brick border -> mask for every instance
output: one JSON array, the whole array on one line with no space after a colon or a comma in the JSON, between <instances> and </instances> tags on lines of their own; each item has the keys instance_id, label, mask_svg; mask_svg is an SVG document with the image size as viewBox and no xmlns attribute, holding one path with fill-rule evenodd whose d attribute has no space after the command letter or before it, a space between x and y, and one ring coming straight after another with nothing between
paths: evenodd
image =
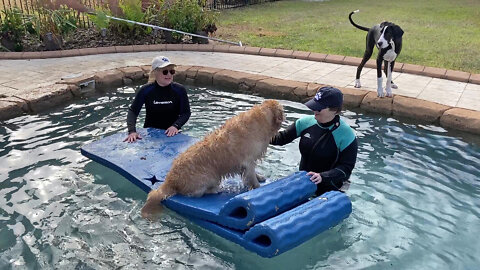
<instances>
[{"instance_id":1,"label":"brick border","mask_svg":"<svg viewBox=\"0 0 480 270\"><path fill-rule=\"evenodd\" d=\"M22 96L13 96L0 98L0 120L10 119L26 113L36 113L52 107L71 101L77 97L81 97L85 91L101 90L117 86L128 85L136 81L144 80L149 76L150 65L137 66L116 68L78 77L60 81L53 85L32 90ZM344 94L344 104L346 108L360 108L366 111L389 115L400 116L418 120L422 122L438 124L443 127L460 130L480 135L480 112L476 111L448 106L428 101L397 95L392 98L378 98L375 92L362 89L343 88L339 87ZM200 86L206 86L225 87L232 91L251 94L257 94L267 98L277 98L295 101L303 102L311 98L321 84L303 82L280 79L266 76L210 67L178 65L175 81ZM280 52L283 54L291 52Z\"/></svg>"},{"instance_id":2,"label":"brick border","mask_svg":"<svg viewBox=\"0 0 480 270\"><path fill-rule=\"evenodd\" d=\"M302 51L297 51L280 49L245 46L241 47L234 45L193 44L192 44L152 44L148 45L135 45L104 47L77 49L57 51L29 52L0 52L0 59L12 59L16 60L23 59L39 59L65 57L110 53L144 52L149 51L189 51L212 52L234 53L258 55L276 57L293 58L314 61L356 66L360 63L361 59L356 57L336 55L332 55ZM480 74L471 73L455 70L450 70L439 68L396 62L395 71L399 72L432 77L476 84L480 84ZM366 67L371 68L375 68L375 62L371 59L367 62Z\"/></svg>"}]
</instances>

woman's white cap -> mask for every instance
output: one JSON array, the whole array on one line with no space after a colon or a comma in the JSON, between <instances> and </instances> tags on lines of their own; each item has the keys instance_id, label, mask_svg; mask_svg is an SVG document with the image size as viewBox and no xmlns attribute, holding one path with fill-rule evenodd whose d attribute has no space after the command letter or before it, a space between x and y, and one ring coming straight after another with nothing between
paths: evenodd
<instances>
[{"instance_id":1,"label":"woman's white cap","mask_svg":"<svg viewBox=\"0 0 480 270\"><path fill-rule=\"evenodd\" d=\"M158 56L153 59L151 67L152 70L158 69L166 67L170 65L174 65L167 57L163 56Z\"/></svg>"}]
</instances>

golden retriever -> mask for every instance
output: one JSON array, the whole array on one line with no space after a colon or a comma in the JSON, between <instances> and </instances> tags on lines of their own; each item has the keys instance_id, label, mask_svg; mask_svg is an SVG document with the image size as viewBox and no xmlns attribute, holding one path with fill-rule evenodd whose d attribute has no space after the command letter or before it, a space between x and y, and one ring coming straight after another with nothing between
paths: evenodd
<instances>
[{"instance_id":1,"label":"golden retriever","mask_svg":"<svg viewBox=\"0 0 480 270\"><path fill-rule=\"evenodd\" d=\"M277 100L266 100L261 105L256 105L249 110L227 120L224 125L209 134L202 140L191 146L174 160L172 166L163 183L159 188L150 192L142 211L142 217L147 218L161 209L160 202L176 194L199 197L207 193L217 193L222 178L240 174L244 185L250 188L259 188L259 182L265 179L255 173L256 161L264 156L271 139L279 130L284 119L284 113L282 105Z\"/></svg>"}]
</instances>

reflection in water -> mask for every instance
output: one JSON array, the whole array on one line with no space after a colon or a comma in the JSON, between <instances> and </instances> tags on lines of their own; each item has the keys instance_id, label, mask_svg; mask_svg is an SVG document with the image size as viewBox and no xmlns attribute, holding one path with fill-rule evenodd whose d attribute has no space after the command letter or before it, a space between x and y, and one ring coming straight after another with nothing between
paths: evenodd
<instances>
[{"instance_id":1,"label":"reflection in water","mask_svg":"<svg viewBox=\"0 0 480 270\"><path fill-rule=\"evenodd\" d=\"M246 269L383 268L472 269L478 264L480 248L472 236L480 234L479 181L480 147L477 143L457 137L436 126L401 122L390 117L368 115L346 110L343 115L348 123L355 129L359 138L359 153L357 165L351 178L352 184L347 193L353 201L353 213L347 220L298 247L272 259L264 259L226 240L203 229L171 211L166 211L161 220L152 224L140 218L139 211L145 200L145 193L118 174L82 156L79 149L84 144L126 129L125 119L128 105L133 97L131 89L121 89L102 97L89 98L45 114L19 117L1 123L0 131L0 268L28 269L45 268L76 269L146 268L211 269ZM193 87L189 92L193 113L183 132L200 137L218 127L228 118L261 102L262 98ZM282 147L270 147L265 158L258 168L259 172L272 179L284 177L297 169L299 159L298 142ZM287 113L285 127L299 117L311 113L301 104L282 100ZM143 123L143 114L138 122Z\"/></svg>"}]
</instances>

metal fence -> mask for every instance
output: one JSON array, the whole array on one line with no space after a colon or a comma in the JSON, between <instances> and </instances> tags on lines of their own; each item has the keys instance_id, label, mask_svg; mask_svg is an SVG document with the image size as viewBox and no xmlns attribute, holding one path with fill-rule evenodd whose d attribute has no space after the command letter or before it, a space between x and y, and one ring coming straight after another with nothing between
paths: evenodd
<instances>
[{"instance_id":1,"label":"metal fence","mask_svg":"<svg viewBox=\"0 0 480 270\"><path fill-rule=\"evenodd\" d=\"M3 21L4 17L4 10L10 10L14 7L18 8L25 14L34 14L37 12L41 2L43 2L46 0L0 0L0 21ZM205 8L213 10L220 10L240 7L255 4L278 1L279 0L207 0ZM77 0L81 3L87 7L92 8L98 8L106 2L105 0ZM84 27L92 26L92 23L89 21L87 16L83 13L75 12L78 20L79 24Z\"/></svg>"},{"instance_id":2,"label":"metal fence","mask_svg":"<svg viewBox=\"0 0 480 270\"><path fill-rule=\"evenodd\" d=\"M0 21L4 21L3 20L5 16L4 11L11 10L15 7L22 11L23 14L28 15L38 14L39 8L43 5L41 4L47 2L44 0L0 0ZM89 27L94 25L88 20L88 16L86 14L71 10L73 15L74 13L77 18L78 23L80 27ZM77 0L81 3L87 7L94 9L100 7L104 0Z\"/></svg>"}]
</instances>

